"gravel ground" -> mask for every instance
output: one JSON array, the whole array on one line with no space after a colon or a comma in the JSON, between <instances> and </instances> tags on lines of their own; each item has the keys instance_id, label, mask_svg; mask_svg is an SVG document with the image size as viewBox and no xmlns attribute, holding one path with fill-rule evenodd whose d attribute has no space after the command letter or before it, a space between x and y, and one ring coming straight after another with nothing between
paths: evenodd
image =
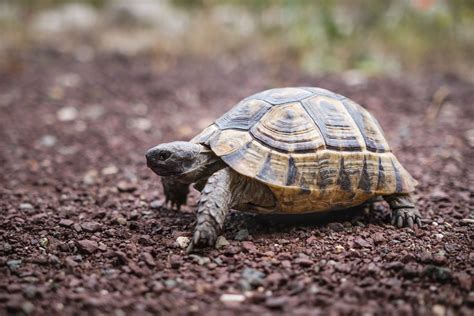
<instances>
[{"instance_id":1,"label":"gravel ground","mask_svg":"<svg viewBox=\"0 0 474 316\"><path fill-rule=\"evenodd\" d=\"M261 64L184 59L158 65L147 57L99 56L87 63L55 52L47 51L28 56L0 74L0 313L76 315L97 314L130 315L163 314L203 314L207 315L285 313L318 315L359 314L473 315L474 293L472 288L474 220L472 212L474 139L474 86L457 78L427 76L423 80L365 79L356 77L310 77L286 68L274 69ZM389 224L387 205L380 203L373 212L357 209L315 216L257 216L233 212L227 221L221 249L204 249L193 255L186 255L180 246L192 232L197 194L193 192L191 200L180 212L161 207L163 196L158 178L145 165L144 152L150 147L164 141L190 138L242 98L264 88L297 85L320 86L345 95L364 105L379 119L390 143L400 160L420 183L416 194L424 222L422 229L396 229Z\"/></svg>"}]
</instances>

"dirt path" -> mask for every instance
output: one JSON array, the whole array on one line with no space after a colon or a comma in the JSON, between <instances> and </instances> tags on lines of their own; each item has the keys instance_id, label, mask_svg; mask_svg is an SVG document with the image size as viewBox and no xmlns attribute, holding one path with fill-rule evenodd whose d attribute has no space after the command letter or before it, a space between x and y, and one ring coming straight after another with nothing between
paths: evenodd
<instances>
[{"instance_id":1,"label":"dirt path","mask_svg":"<svg viewBox=\"0 0 474 316\"><path fill-rule=\"evenodd\" d=\"M81 62L50 52L30 56L19 73L13 69L0 75L0 313L53 314L61 315L103 313L121 315L205 313L211 315L273 312L303 314L415 314L427 315L472 314L474 303L472 280L474 269L472 198L474 143L474 87L455 78L429 79L422 81L376 79L357 85L347 85L340 77L321 78L304 76L286 69L270 69L262 65L183 60L158 70L148 58L100 57L91 62ZM158 178L145 167L144 154L146 149L162 141L188 139L242 98L264 88L294 85L320 86L343 94L366 106L379 120L400 160L420 183L417 195L425 226L421 229L395 229L389 225L387 207L382 203L373 217L360 210L338 213L330 217L306 218L264 217L233 213L227 221L225 235L230 245L221 250L206 250L188 257L175 243L178 236L190 236L193 225L193 200L180 212L158 207L162 198ZM437 116L437 100L443 99L443 89L449 93Z\"/></svg>"}]
</instances>

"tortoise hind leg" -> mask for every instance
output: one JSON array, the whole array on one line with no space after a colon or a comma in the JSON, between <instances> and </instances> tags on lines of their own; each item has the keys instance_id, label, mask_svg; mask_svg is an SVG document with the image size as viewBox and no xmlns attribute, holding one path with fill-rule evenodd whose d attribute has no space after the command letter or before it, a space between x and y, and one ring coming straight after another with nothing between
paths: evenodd
<instances>
[{"instance_id":1,"label":"tortoise hind leg","mask_svg":"<svg viewBox=\"0 0 474 316\"><path fill-rule=\"evenodd\" d=\"M395 225L400 228L406 226L411 227L415 224L421 227L421 216L412 199L411 195L407 194L394 194L392 195L384 196L384 198L390 206L392 213L392 225Z\"/></svg>"}]
</instances>

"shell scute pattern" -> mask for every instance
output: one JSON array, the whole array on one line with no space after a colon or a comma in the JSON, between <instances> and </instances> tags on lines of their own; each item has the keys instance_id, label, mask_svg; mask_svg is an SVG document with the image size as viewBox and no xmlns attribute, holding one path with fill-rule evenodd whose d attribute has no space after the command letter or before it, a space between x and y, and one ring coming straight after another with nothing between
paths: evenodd
<instances>
[{"instance_id":1,"label":"shell scute pattern","mask_svg":"<svg viewBox=\"0 0 474 316\"><path fill-rule=\"evenodd\" d=\"M250 133L257 139L275 149L287 152L296 152L312 150L313 151L319 148L325 148L324 140L317 127L313 121L304 110L299 103L289 103L273 108L264 115L259 122L250 129Z\"/></svg>"},{"instance_id":2,"label":"shell scute pattern","mask_svg":"<svg viewBox=\"0 0 474 316\"><path fill-rule=\"evenodd\" d=\"M192 141L207 145L227 164L239 173L267 184L274 193L279 203L278 211L286 213L298 213L352 206L362 203L372 196L399 193L407 193L413 191L416 182L402 166L391 152L379 124L371 114L355 102L342 96L320 88L303 88L271 89L254 95L244 100L197 136Z\"/></svg>"}]
</instances>

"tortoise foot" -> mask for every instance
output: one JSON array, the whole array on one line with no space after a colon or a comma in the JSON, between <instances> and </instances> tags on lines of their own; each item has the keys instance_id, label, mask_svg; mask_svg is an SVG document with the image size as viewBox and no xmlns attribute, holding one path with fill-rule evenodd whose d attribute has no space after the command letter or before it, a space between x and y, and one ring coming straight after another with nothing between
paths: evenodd
<instances>
[{"instance_id":1,"label":"tortoise foot","mask_svg":"<svg viewBox=\"0 0 474 316\"><path fill-rule=\"evenodd\" d=\"M421 216L419 212L416 208L400 208L392 211L392 217L391 221L392 225L396 226L400 228L405 227L413 227L414 225L418 225L418 227L421 227Z\"/></svg>"},{"instance_id":2,"label":"tortoise foot","mask_svg":"<svg viewBox=\"0 0 474 316\"><path fill-rule=\"evenodd\" d=\"M196 247L201 247L214 246L217 239L217 229L207 222L197 225L195 229L193 237L186 251L187 253L191 253Z\"/></svg>"}]
</instances>

